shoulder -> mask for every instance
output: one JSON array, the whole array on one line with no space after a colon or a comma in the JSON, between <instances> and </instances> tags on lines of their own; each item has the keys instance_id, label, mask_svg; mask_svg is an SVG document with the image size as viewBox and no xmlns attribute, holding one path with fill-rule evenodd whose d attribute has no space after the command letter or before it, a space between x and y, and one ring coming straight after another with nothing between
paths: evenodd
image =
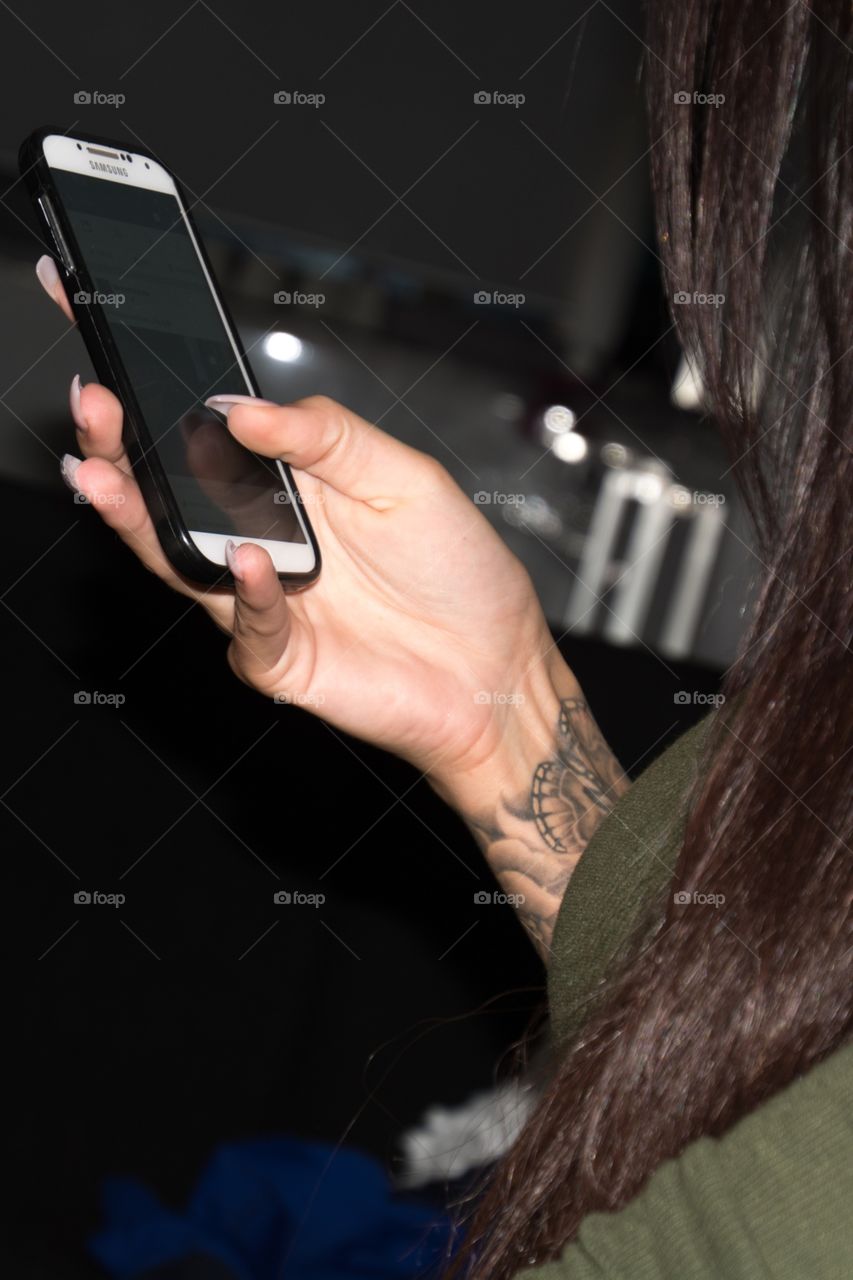
<instances>
[{"instance_id":1,"label":"shoulder","mask_svg":"<svg viewBox=\"0 0 853 1280\"><path fill-rule=\"evenodd\" d=\"M591 1214L583 1223L578 1237L557 1262L521 1273L523 1280L658 1280L769 1280L847 1280L853 1249L853 1044L839 1049L716 1139L700 1138L675 1159L663 1163L633 1202L614 1214Z\"/></svg>"}]
</instances>

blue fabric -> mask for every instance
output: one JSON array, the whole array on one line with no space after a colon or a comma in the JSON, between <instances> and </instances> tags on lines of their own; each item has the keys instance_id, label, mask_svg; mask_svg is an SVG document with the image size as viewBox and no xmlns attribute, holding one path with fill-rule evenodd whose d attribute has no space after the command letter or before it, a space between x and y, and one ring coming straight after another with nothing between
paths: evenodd
<instances>
[{"instance_id":1,"label":"blue fabric","mask_svg":"<svg viewBox=\"0 0 853 1280\"><path fill-rule=\"evenodd\" d=\"M126 1177L108 1179L103 1193L105 1223L90 1242L91 1251L109 1274L122 1280L194 1258L216 1260L231 1272L236 1280L398 1280L428 1274L445 1259L451 1224L432 1207L393 1192L383 1168L372 1158L353 1150L287 1139L269 1139L220 1147L204 1170L184 1214L167 1209L142 1185Z\"/></svg>"}]
</instances>

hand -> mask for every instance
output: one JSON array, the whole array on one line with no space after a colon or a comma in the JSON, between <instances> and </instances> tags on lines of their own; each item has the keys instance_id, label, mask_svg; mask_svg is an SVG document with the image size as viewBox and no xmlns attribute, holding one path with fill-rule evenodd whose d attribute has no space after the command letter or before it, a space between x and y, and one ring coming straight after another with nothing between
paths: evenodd
<instances>
[{"instance_id":1,"label":"hand","mask_svg":"<svg viewBox=\"0 0 853 1280\"><path fill-rule=\"evenodd\" d=\"M402 444L333 401L316 396L282 408L236 396L234 405L218 404L235 439L260 454L290 463L320 543L324 568L317 582L299 593L285 595L268 555L259 547L243 543L230 555L236 590L202 590L177 574L165 559L121 443L122 409L116 398L101 385L72 383L71 406L83 461L66 460L64 474L150 569L176 590L198 601L232 637L228 660L239 677L262 693L296 701L337 727L400 754L424 771L452 799L466 778L475 779L519 745L533 722L544 743L552 741L559 699L578 691L553 642L527 573L480 512L435 460ZM62 286L50 259L41 259L38 275L54 300L72 318Z\"/></svg>"},{"instance_id":2,"label":"hand","mask_svg":"<svg viewBox=\"0 0 853 1280\"><path fill-rule=\"evenodd\" d=\"M73 380L70 406L84 462L65 455L63 472L150 569L176 590L199 602L230 636L229 661L237 676L262 693L300 703L330 723L409 759L465 817L543 959L548 958L553 928L568 879L597 825L628 784L587 709L578 685L553 642L527 572L437 461L398 442L338 404L319 396L282 407L240 396L214 398L234 438L259 454L281 458L292 466L322 549L323 569L319 579L299 593L285 595L268 555L258 546L243 543L228 555L236 590L200 589L175 572L164 556L121 443L122 407L107 389ZM53 262L42 258L38 269L43 285L71 319L72 314Z\"/></svg>"}]
</instances>

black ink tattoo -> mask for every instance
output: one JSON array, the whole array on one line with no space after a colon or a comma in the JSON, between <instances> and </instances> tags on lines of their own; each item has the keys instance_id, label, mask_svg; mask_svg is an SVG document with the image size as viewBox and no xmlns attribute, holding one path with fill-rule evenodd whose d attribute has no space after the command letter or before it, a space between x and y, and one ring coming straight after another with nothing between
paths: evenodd
<instances>
[{"instance_id":1,"label":"black ink tattoo","mask_svg":"<svg viewBox=\"0 0 853 1280\"><path fill-rule=\"evenodd\" d=\"M621 772L603 740L586 703L577 697L561 702L555 757L539 764L534 772L531 789L531 806L536 827L547 846L558 854L576 852L578 845L585 846L602 817L612 806L611 791L621 777Z\"/></svg>"},{"instance_id":2,"label":"black ink tattoo","mask_svg":"<svg viewBox=\"0 0 853 1280\"><path fill-rule=\"evenodd\" d=\"M602 736L583 698L571 697L561 701L553 755L535 766L529 790L516 800L500 795L487 815L467 818L484 848L488 862L506 892L517 895L520 919L543 958L547 959L556 918L570 876L594 831L629 784Z\"/></svg>"}]
</instances>

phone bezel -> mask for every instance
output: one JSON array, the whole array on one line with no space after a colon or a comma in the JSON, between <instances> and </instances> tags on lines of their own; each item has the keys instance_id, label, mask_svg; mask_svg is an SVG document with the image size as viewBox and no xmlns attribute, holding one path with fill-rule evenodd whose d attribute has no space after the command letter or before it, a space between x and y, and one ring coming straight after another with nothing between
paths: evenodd
<instances>
[{"instance_id":1,"label":"phone bezel","mask_svg":"<svg viewBox=\"0 0 853 1280\"><path fill-rule=\"evenodd\" d=\"M261 395L242 343L220 291L179 181L153 153L135 143L133 148L99 136L70 134L58 128L45 127L30 135L22 145L19 158L22 176L50 242L49 250L56 263L99 380L116 393L124 408L124 443L165 554L178 571L193 581L211 585L234 585L224 560L226 536L187 528L100 306L75 301L75 294L96 293L52 175L55 166L104 180L159 190L174 197L203 269L248 394ZM307 540L303 543L266 540L281 581L294 586L308 585L317 578L322 564L316 538L288 464L275 460ZM120 177L69 164L53 165L46 151L85 161L91 147L134 157L128 171L143 181ZM48 199L71 258L71 267L66 266L39 198L43 195ZM201 547L222 557L213 560ZM234 537L236 543L258 539Z\"/></svg>"}]
</instances>

